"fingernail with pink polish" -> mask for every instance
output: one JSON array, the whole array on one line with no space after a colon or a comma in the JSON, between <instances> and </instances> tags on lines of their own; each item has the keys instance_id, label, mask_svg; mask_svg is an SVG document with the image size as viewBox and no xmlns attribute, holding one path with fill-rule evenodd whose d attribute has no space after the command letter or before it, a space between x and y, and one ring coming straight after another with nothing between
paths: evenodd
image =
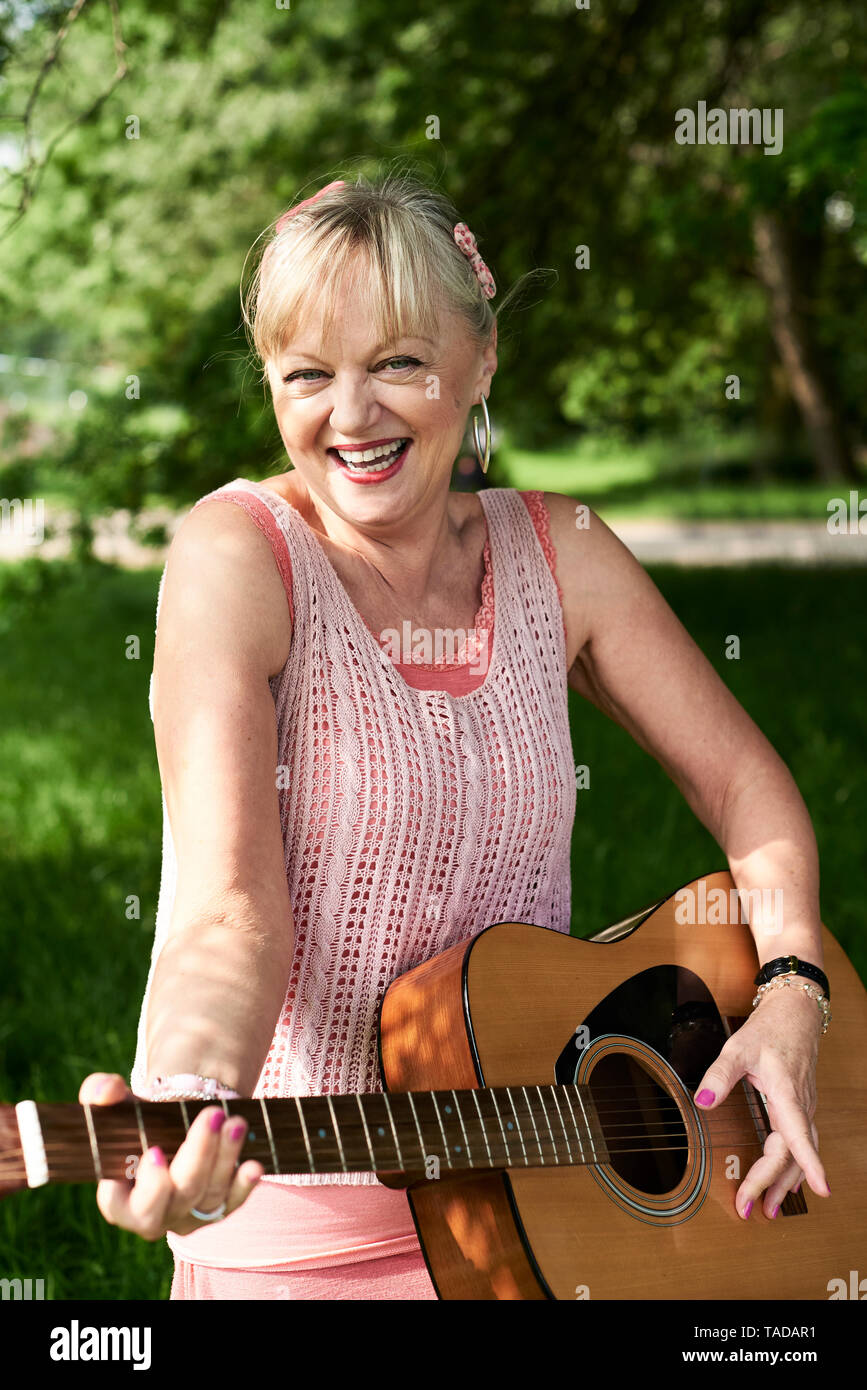
<instances>
[{"instance_id":1,"label":"fingernail with pink polish","mask_svg":"<svg viewBox=\"0 0 867 1390\"><path fill-rule=\"evenodd\" d=\"M156 1166L164 1169L167 1165L165 1156L160 1147L155 1146L146 1151L151 1162Z\"/></svg>"},{"instance_id":2,"label":"fingernail with pink polish","mask_svg":"<svg viewBox=\"0 0 867 1390\"><path fill-rule=\"evenodd\" d=\"M213 1133L217 1133L221 1129L227 1117L224 1111L217 1111L212 1116L210 1123L210 1128Z\"/></svg>"},{"instance_id":3,"label":"fingernail with pink polish","mask_svg":"<svg viewBox=\"0 0 867 1390\"><path fill-rule=\"evenodd\" d=\"M228 1132L230 1140L235 1141L239 1139L244 1131L245 1126L244 1121L237 1121Z\"/></svg>"},{"instance_id":4,"label":"fingernail with pink polish","mask_svg":"<svg viewBox=\"0 0 867 1390\"><path fill-rule=\"evenodd\" d=\"M753 1202L751 1199L747 1204L744 1210L744 1220L749 1219L753 1206Z\"/></svg>"},{"instance_id":5,"label":"fingernail with pink polish","mask_svg":"<svg viewBox=\"0 0 867 1390\"><path fill-rule=\"evenodd\" d=\"M704 1089L696 1096L697 1103L704 1106L712 1105L715 1099L715 1094L712 1090Z\"/></svg>"},{"instance_id":6,"label":"fingernail with pink polish","mask_svg":"<svg viewBox=\"0 0 867 1390\"><path fill-rule=\"evenodd\" d=\"M776 1205L772 1210L771 1215L771 1219L775 1219L779 1211L779 1205Z\"/></svg>"}]
</instances>

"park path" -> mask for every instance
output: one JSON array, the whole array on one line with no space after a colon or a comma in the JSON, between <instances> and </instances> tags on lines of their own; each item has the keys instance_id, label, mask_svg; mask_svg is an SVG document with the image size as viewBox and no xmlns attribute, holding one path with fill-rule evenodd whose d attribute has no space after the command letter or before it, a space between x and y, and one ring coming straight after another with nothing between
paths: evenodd
<instances>
[{"instance_id":1,"label":"park path","mask_svg":"<svg viewBox=\"0 0 867 1390\"><path fill-rule=\"evenodd\" d=\"M691 521L647 518L618 520L615 516L607 522L642 564L652 565L665 563L688 566L735 566L771 562L800 566L867 565L867 534L829 534L825 521ZM117 511L96 521L94 551L100 559L134 569L163 564L166 550L142 545L129 535L130 513ZM48 559L67 554L74 513L46 510L45 525L48 536L37 545L6 527L0 527L0 561L17 559L37 553ZM164 525L170 538L186 512L159 507L140 514L141 527Z\"/></svg>"}]
</instances>

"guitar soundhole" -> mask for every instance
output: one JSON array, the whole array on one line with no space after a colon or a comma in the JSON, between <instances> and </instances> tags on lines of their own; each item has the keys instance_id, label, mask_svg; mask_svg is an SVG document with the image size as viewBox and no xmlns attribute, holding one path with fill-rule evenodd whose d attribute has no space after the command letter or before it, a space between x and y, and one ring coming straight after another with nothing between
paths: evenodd
<instances>
[{"instance_id":1,"label":"guitar soundhole","mask_svg":"<svg viewBox=\"0 0 867 1390\"><path fill-rule=\"evenodd\" d=\"M674 1100L633 1057L614 1052L601 1057L593 1070L588 1082L607 1144L611 1165L619 1177L636 1189L649 1194L663 1194L671 1191L683 1181L687 1160L687 1136L679 1110Z\"/></svg>"}]
</instances>

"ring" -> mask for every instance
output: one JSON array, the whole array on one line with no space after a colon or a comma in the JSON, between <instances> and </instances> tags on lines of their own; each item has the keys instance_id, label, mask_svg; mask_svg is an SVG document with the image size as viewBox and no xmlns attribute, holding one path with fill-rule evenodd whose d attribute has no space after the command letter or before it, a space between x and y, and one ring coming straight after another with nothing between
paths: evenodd
<instances>
[{"instance_id":1,"label":"ring","mask_svg":"<svg viewBox=\"0 0 867 1390\"><path fill-rule=\"evenodd\" d=\"M226 1210L227 1202L224 1201L216 1210L206 1213L195 1208L191 1209L191 1215L204 1222L213 1222L222 1218Z\"/></svg>"}]
</instances>

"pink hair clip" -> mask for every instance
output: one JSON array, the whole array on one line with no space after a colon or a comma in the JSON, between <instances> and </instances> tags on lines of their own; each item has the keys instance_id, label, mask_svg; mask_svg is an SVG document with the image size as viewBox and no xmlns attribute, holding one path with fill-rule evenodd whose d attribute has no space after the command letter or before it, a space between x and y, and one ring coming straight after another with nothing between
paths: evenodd
<instances>
[{"instance_id":1,"label":"pink hair clip","mask_svg":"<svg viewBox=\"0 0 867 1390\"><path fill-rule=\"evenodd\" d=\"M479 282L483 294L488 300L496 294L496 286L490 271L478 251L476 240L466 223L460 222L454 227L454 238L461 251L467 256Z\"/></svg>"},{"instance_id":2,"label":"pink hair clip","mask_svg":"<svg viewBox=\"0 0 867 1390\"><path fill-rule=\"evenodd\" d=\"M276 224L275 233L281 232L289 219L302 209L318 200L326 193L333 189L344 186L345 180L335 180L310 197L283 213Z\"/></svg>"}]
</instances>

